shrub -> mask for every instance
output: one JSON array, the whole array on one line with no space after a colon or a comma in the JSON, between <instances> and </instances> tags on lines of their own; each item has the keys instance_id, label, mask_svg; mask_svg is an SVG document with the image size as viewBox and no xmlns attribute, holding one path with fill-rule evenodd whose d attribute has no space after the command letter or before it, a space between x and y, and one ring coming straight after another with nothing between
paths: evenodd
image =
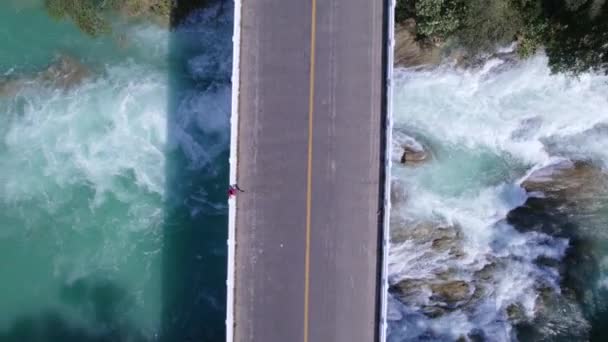
<instances>
[{"instance_id":1,"label":"shrub","mask_svg":"<svg viewBox=\"0 0 608 342\"><path fill-rule=\"evenodd\" d=\"M445 39L460 28L465 14L465 6L463 0L420 0L415 3L415 10L417 25L417 33L424 37L436 37Z\"/></svg>"},{"instance_id":2,"label":"shrub","mask_svg":"<svg viewBox=\"0 0 608 342\"><path fill-rule=\"evenodd\" d=\"M49 15L57 19L71 19L81 30L90 35L95 36L110 31L110 25L104 18L100 12L100 5L91 0L45 0L45 7Z\"/></svg>"},{"instance_id":3,"label":"shrub","mask_svg":"<svg viewBox=\"0 0 608 342\"><path fill-rule=\"evenodd\" d=\"M466 5L466 9L462 27L456 34L457 41L466 48L470 53L475 54L481 52L490 52L494 50L499 46L508 44L514 41L518 32L521 32L525 24L520 12L513 5L510 1L504 0L469 0Z\"/></svg>"},{"instance_id":4,"label":"shrub","mask_svg":"<svg viewBox=\"0 0 608 342\"><path fill-rule=\"evenodd\" d=\"M106 18L106 13L112 11L121 13L130 17L151 16L157 17L168 23L171 12L174 6L174 0L45 0L45 7L49 15L57 19L70 19L84 32L92 36L108 33L112 30L109 22Z\"/></svg>"},{"instance_id":5,"label":"shrub","mask_svg":"<svg viewBox=\"0 0 608 342\"><path fill-rule=\"evenodd\" d=\"M443 39L451 39L466 49L471 56L494 50L498 46L518 40L518 52L521 57L532 56L540 47L544 47L549 60L549 66L553 72L565 72L575 74L591 70L608 72L608 4L599 0L416 0L398 0L396 20L401 21L410 18L416 19L418 39L424 40Z\"/></svg>"}]
</instances>

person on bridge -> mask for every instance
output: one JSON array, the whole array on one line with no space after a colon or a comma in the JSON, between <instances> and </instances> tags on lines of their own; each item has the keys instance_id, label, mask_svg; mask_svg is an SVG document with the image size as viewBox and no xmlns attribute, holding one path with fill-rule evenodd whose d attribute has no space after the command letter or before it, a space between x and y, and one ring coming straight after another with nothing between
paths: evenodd
<instances>
[{"instance_id":1,"label":"person on bridge","mask_svg":"<svg viewBox=\"0 0 608 342\"><path fill-rule=\"evenodd\" d=\"M244 192L244 190L240 189L240 187L236 184L232 185L230 185L228 189L228 197L230 198L237 195L238 192Z\"/></svg>"},{"instance_id":2,"label":"person on bridge","mask_svg":"<svg viewBox=\"0 0 608 342\"><path fill-rule=\"evenodd\" d=\"M230 186L229 185L228 192L228 197L230 198L234 196L236 196L237 192L237 191L234 187Z\"/></svg>"}]
</instances>

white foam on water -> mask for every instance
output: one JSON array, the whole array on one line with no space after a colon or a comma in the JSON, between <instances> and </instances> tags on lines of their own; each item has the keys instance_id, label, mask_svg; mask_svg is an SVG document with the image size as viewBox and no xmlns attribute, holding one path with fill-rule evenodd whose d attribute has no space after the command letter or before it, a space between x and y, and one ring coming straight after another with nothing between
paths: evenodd
<instances>
[{"instance_id":1,"label":"white foam on water","mask_svg":"<svg viewBox=\"0 0 608 342\"><path fill-rule=\"evenodd\" d=\"M52 183L60 188L76 183L90 184L100 198L107 192L115 189L113 182L116 177L132 171L136 184L152 193L162 194L164 186L164 162L163 145L166 139L166 119L165 114L167 93L165 76L157 73L150 74L147 70L137 65L130 64L125 66L108 68L106 77L95 79L68 93L53 89L27 88L14 99L7 116L11 120L4 137L4 157L1 163L4 170L13 170L3 174L1 197L5 200L16 200L36 197L39 193L52 190L48 187ZM134 74L141 75L136 82L130 78ZM19 106L19 101L27 101L23 107ZM128 196L128 193L117 193L118 196Z\"/></svg>"},{"instance_id":2,"label":"white foam on water","mask_svg":"<svg viewBox=\"0 0 608 342\"><path fill-rule=\"evenodd\" d=\"M0 204L3 212L0 216L7 223L0 228L0 238L11 249L4 249L4 257L22 259L24 267L10 268L4 287L8 297L3 299L4 317L0 317L0 328L23 313L37 312L40 308L59 305L55 299L60 288L100 274L133 292L136 301L127 314L143 329L152 333L160 324L160 266L167 191L167 152L182 151L190 169L206 172L214 166L215 158L228 149L228 124L230 100L229 75L230 57L229 38L231 34L230 11L217 22L227 21L224 26L211 25L211 21L199 21L172 33L150 25L124 26L127 59L92 62L92 76L68 90L56 89L30 81L15 97L0 98ZM168 69L171 50L168 40L185 32L191 35L184 40L194 48L179 46L193 54L186 77L204 82L205 86L186 88L179 95L172 92L169 76L174 70ZM202 193L192 198L191 208L225 213L225 205L212 202ZM11 291L18 289L20 296L10 296ZM30 251L27 255L22 245L25 241ZM202 51L198 57L192 51ZM200 47L209 44L209 50Z\"/></svg>"},{"instance_id":3,"label":"white foam on water","mask_svg":"<svg viewBox=\"0 0 608 342\"><path fill-rule=\"evenodd\" d=\"M460 70L447 67L424 71L396 70L395 106L394 113L396 123L414 127L423 134L440 137L443 142L461 145L471 148L480 147L491 148L498 152L507 152L527 162L536 164L545 162L549 157L541 140L555 136L564 137L580 134L608 120L606 89L607 76L585 74L576 79L561 75L550 75L545 57L539 56L513 67L493 72L499 62L490 59L480 70Z\"/></svg>"},{"instance_id":4,"label":"white foam on water","mask_svg":"<svg viewBox=\"0 0 608 342\"><path fill-rule=\"evenodd\" d=\"M513 337L513 328L505 313L507 307L517 303L526 317L533 317L540 287L549 287L559 292L559 274L555 268L542 266L535 262L538 258L560 260L565 254L569 241L536 232L520 233L504 221L507 213L527 200L526 194L518 185L518 181L532 170L561 160L580 159L608 165L608 140L606 130L608 123L608 76L585 74L576 79L550 74L545 56L538 56L511 66L496 57L476 69L466 70L444 67L427 70L396 69L394 116L396 129L419 135L430 142L428 148L436 152L433 159L421 166L406 168L396 163L393 175L399 179L407 194L407 201L393 207L394 224L390 229L406 229L417 222L434 222L435 226L449 226L459 228L463 257L433 251L430 242L422 245L409 241L392 245L389 258L390 278L393 285L404 279L425 279L430 282L439 281L439 274L450 274L450 279L464 280L476 288L485 286L485 293L469 304L434 318L422 314L422 308L433 301L428 294L405 304L393 297L390 302L391 341L452 340L476 331L494 341L510 341ZM475 273L489 266L493 266L490 278L481 280ZM447 190L439 184L455 185ZM488 171L502 178L488 177ZM449 182L467 184L460 187Z\"/></svg>"}]
</instances>

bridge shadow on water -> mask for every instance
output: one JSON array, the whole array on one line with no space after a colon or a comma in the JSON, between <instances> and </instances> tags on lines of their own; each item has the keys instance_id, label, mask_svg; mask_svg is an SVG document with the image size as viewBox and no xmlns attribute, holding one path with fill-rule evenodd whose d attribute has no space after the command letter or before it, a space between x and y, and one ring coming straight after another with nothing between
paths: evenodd
<instances>
[{"instance_id":1,"label":"bridge shadow on water","mask_svg":"<svg viewBox=\"0 0 608 342\"><path fill-rule=\"evenodd\" d=\"M176 27L169 41L170 54L168 138L167 181L166 225L164 231L162 290L163 305L162 318L162 335L164 341L221 341L225 339L224 322L225 318L227 213L226 189L228 182L229 129L232 16L232 5L227 1L198 1L184 0L179 2L172 15L172 26Z\"/></svg>"}]
</instances>

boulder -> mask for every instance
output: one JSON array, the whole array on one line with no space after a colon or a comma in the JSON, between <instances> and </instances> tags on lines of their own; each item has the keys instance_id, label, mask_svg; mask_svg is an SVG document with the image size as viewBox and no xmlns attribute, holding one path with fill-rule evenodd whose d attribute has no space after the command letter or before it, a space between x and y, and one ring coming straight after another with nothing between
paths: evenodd
<instances>
[{"instance_id":1,"label":"boulder","mask_svg":"<svg viewBox=\"0 0 608 342\"><path fill-rule=\"evenodd\" d=\"M396 294L398 298L403 301L407 301L407 299L413 296L422 292L427 285L427 281L423 279L405 279L395 284L390 287L391 292Z\"/></svg>"},{"instance_id":2,"label":"boulder","mask_svg":"<svg viewBox=\"0 0 608 342\"><path fill-rule=\"evenodd\" d=\"M404 21L404 23L396 25L395 30L394 62L396 66L411 67L425 65L436 65L440 63L440 48L432 44L426 44L416 40L416 25L415 20L410 18Z\"/></svg>"},{"instance_id":3,"label":"boulder","mask_svg":"<svg viewBox=\"0 0 608 342\"><path fill-rule=\"evenodd\" d=\"M499 265L495 262L490 262L482 267L482 268L474 273L474 277L477 281L482 282L487 282L491 280L493 278L499 267Z\"/></svg>"},{"instance_id":4,"label":"boulder","mask_svg":"<svg viewBox=\"0 0 608 342\"><path fill-rule=\"evenodd\" d=\"M81 84L84 80L92 75L91 71L85 66L74 58L66 55L61 55L44 70L34 75L27 75L4 79L0 79L0 96L10 97L15 95L22 89L31 84L39 84L63 90L68 90Z\"/></svg>"},{"instance_id":5,"label":"boulder","mask_svg":"<svg viewBox=\"0 0 608 342\"><path fill-rule=\"evenodd\" d=\"M446 308L440 306L426 305L427 306L423 306L421 310L423 314L430 318L437 318L442 316L449 312Z\"/></svg>"},{"instance_id":6,"label":"boulder","mask_svg":"<svg viewBox=\"0 0 608 342\"><path fill-rule=\"evenodd\" d=\"M510 321L514 324L521 322L526 320L526 317L524 309L520 303L514 303L507 306L506 311L507 316L509 320Z\"/></svg>"},{"instance_id":7,"label":"boulder","mask_svg":"<svg viewBox=\"0 0 608 342\"><path fill-rule=\"evenodd\" d=\"M439 246L445 244L449 241L455 242L461 239L460 227L451 226L440 222L422 221L408 221L396 219L392 222L396 225L391 224L391 238L393 243L400 243L409 240L419 245L436 241L445 241L435 243Z\"/></svg>"},{"instance_id":8,"label":"boulder","mask_svg":"<svg viewBox=\"0 0 608 342\"><path fill-rule=\"evenodd\" d=\"M25 80L19 79L0 79L0 96L5 97L10 97L16 95L19 91L23 87L25 86Z\"/></svg>"},{"instance_id":9,"label":"boulder","mask_svg":"<svg viewBox=\"0 0 608 342\"><path fill-rule=\"evenodd\" d=\"M541 193L546 196L566 199L571 196L579 197L583 197L587 194L599 191L608 191L608 176L599 168L589 163L578 161L573 162L568 160L544 167L533 172L520 184L529 193Z\"/></svg>"},{"instance_id":10,"label":"boulder","mask_svg":"<svg viewBox=\"0 0 608 342\"><path fill-rule=\"evenodd\" d=\"M540 267L553 269L560 274L560 289L539 286L539 295L536 303L533 332L545 336L550 331L561 340L587 340L586 335L588 331L587 323L580 310L581 303L600 303L604 300L593 288L589 281L600 274L605 253L604 245L608 242L608 232L604 229L608 224L608 220L605 214L608 209L608 174L600 167L585 161L570 161L566 160L535 170L521 182L521 186L528 192L528 198L524 204L510 211L506 220L518 230L525 232L530 231L541 232L554 237L564 238L568 240L568 248L564 257L559 260L541 256L534 261ZM597 314L596 308L591 304L589 315Z\"/></svg>"},{"instance_id":11,"label":"boulder","mask_svg":"<svg viewBox=\"0 0 608 342\"><path fill-rule=\"evenodd\" d=\"M427 160L428 156L427 152L423 149L419 150L411 146L404 145L403 148L403 152L400 161L403 164L419 163Z\"/></svg>"},{"instance_id":12,"label":"boulder","mask_svg":"<svg viewBox=\"0 0 608 342\"><path fill-rule=\"evenodd\" d=\"M452 310L462 306L464 302L471 298L473 287L466 282L461 280L449 280L445 281L428 279L404 279L396 284L392 285L389 290L396 298L405 303L412 305L419 305L427 316L434 317L440 316Z\"/></svg>"},{"instance_id":13,"label":"boulder","mask_svg":"<svg viewBox=\"0 0 608 342\"><path fill-rule=\"evenodd\" d=\"M67 90L82 83L82 81L91 76L90 70L76 59L66 55L60 55L47 69L39 73L35 79L37 81L49 84L61 89Z\"/></svg>"},{"instance_id":14,"label":"boulder","mask_svg":"<svg viewBox=\"0 0 608 342\"><path fill-rule=\"evenodd\" d=\"M436 300L443 302L449 305L452 305L458 302L466 300L470 297L472 293L471 288L468 283L462 280L453 280L448 282L432 284L430 285L433 295L432 297Z\"/></svg>"},{"instance_id":15,"label":"boulder","mask_svg":"<svg viewBox=\"0 0 608 342\"><path fill-rule=\"evenodd\" d=\"M430 159L430 153L427 147L411 136L399 130L395 130L393 134L392 150L393 160L402 164L411 165L419 164Z\"/></svg>"},{"instance_id":16,"label":"boulder","mask_svg":"<svg viewBox=\"0 0 608 342\"><path fill-rule=\"evenodd\" d=\"M462 240L462 233L460 227L449 225L439 222L434 222L422 221L414 222L405 220L397 216L391 217L391 244L400 244L408 241L418 246L426 245L429 253L437 255L447 253L450 257L457 258L461 258L465 256Z\"/></svg>"}]
</instances>

